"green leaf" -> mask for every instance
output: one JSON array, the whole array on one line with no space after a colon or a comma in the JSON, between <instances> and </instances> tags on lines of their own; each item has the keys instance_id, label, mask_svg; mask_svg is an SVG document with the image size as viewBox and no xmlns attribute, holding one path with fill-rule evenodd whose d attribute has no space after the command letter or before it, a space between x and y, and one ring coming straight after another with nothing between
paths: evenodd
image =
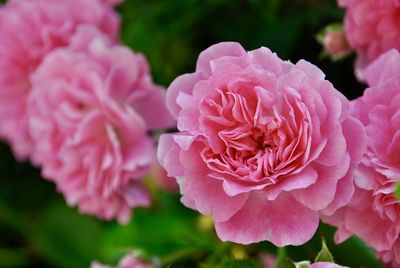
<instances>
[{"instance_id":1,"label":"green leaf","mask_svg":"<svg viewBox=\"0 0 400 268\"><path fill-rule=\"evenodd\" d=\"M334 262L334 259L332 255L327 246L324 238L322 238L322 248L320 252L318 254L315 260L315 262Z\"/></svg>"},{"instance_id":2,"label":"green leaf","mask_svg":"<svg viewBox=\"0 0 400 268\"><path fill-rule=\"evenodd\" d=\"M0 248L0 266L3 267L22 267L27 265L28 261L28 259L26 255L21 250L17 250L7 249Z\"/></svg>"},{"instance_id":3,"label":"green leaf","mask_svg":"<svg viewBox=\"0 0 400 268\"><path fill-rule=\"evenodd\" d=\"M38 223L38 227L32 235L35 249L48 261L57 267L64 268L71 268L69 267L80 268L89 267L90 262L96 258L99 251L99 246L101 235L101 229L98 221L91 217L79 215L76 209L67 207L62 200L50 206L49 208Z\"/></svg>"},{"instance_id":4,"label":"green leaf","mask_svg":"<svg viewBox=\"0 0 400 268\"><path fill-rule=\"evenodd\" d=\"M116 225L111 226L105 231L102 243L102 261L105 263L110 263L131 250L141 250L150 256L158 256L167 265L173 262L184 259L192 259L198 254L206 252L211 252L215 249L216 239L212 232L201 230L198 223L199 218L199 214L182 206L179 201L178 196L160 192L158 198L158 203L153 205L151 209L135 208L131 222L126 226Z\"/></svg>"}]
</instances>

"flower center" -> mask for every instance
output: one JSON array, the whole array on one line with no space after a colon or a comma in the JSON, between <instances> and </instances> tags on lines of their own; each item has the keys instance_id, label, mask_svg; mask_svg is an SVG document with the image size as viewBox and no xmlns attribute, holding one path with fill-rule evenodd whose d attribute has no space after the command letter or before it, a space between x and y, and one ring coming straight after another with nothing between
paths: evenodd
<instances>
[{"instance_id":1,"label":"flower center","mask_svg":"<svg viewBox=\"0 0 400 268\"><path fill-rule=\"evenodd\" d=\"M267 148L271 148L272 146L270 143L270 139L268 139L268 135L266 138L264 131L258 128L252 128L251 131L251 137L254 141L258 150L262 150L263 151Z\"/></svg>"},{"instance_id":2,"label":"flower center","mask_svg":"<svg viewBox=\"0 0 400 268\"><path fill-rule=\"evenodd\" d=\"M205 142L206 146L202 152L202 157L210 169L214 172L212 176L225 180L231 180L246 184L274 184L279 177L292 172L303 164L309 155L311 130L308 110L296 95L267 95L270 91L265 88L265 94L259 94L259 88L250 87L237 90L217 90L216 94L202 100L200 108L200 129L207 138Z\"/></svg>"}]
</instances>

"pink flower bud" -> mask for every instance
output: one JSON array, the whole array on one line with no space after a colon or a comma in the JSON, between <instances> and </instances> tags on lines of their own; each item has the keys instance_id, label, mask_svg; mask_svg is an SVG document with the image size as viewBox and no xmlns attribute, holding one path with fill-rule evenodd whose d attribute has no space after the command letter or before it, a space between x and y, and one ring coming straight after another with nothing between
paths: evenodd
<instances>
[{"instance_id":1,"label":"pink flower bud","mask_svg":"<svg viewBox=\"0 0 400 268\"><path fill-rule=\"evenodd\" d=\"M323 37L322 43L325 51L331 58L335 60L347 55L351 50L347 42L345 34L342 30L327 30L327 31Z\"/></svg>"}]
</instances>

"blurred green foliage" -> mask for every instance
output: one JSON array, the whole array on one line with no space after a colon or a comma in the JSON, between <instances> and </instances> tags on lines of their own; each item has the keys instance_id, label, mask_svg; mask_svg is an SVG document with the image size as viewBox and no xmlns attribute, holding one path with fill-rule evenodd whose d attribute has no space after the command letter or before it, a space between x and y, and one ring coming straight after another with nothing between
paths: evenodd
<instances>
[{"instance_id":1,"label":"blurred green foliage","mask_svg":"<svg viewBox=\"0 0 400 268\"><path fill-rule=\"evenodd\" d=\"M328 59L322 60L319 57L321 49L315 38L320 29L333 22L341 22L344 12L336 6L336 1L332 0L238 0L234 1L224 0L126 0L118 9L122 16L122 32L121 37L124 43L137 51L143 52L148 58L151 64L155 81L167 86L178 75L187 72L193 72L198 54L210 45L223 41L239 41L248 51L265 45L284 59L289 59L294 62L302 58L311 61L324 70L330 80L335 82L336 87L350 98L355 98L361 94L363 88L355 80L352 68L352 57L333 65Z\"/></svg>"},{"instance_id":2,"label":"blurred green foliage","mask_svg":"<svg viewBox=\"0 0 400 268\"><path fill-rule=\"evenodd\" d=\"M75 208L67 207L62 197L57 193L53 184L42 179L39 171L28 164L16 162L6 145L0 144L0 267L46 267L77 268L89 267L90 262L95 259L107 263L116 263L120 257L131 250L140 250L142 256L166 267L262 267L259 258L261 251L279 255L284 266L292 268L291 261L314 260L321 247L321 236L325 237L328 247L338 263L352 267L380 267L373 254L359 239L353 238L340 245L333 244L334 229L322 224L314 238L304 246L287 248L278 252L276 247L267 242L242 247L229 243L219 242L212 228L200 223L208 220L180 204L179 196L154 189L155 204L149 209L136 209L131 223L125 226L112 222L102 222L92 217L80 215ZM193 71L198 53L210 45L222 41L240 41L247 50L263 46L269 47L282 58L295 61L303 57L321 67L337 88L350 98L360 96L362 87L355 80L352 70L352 57L336 64L319 57L321 49L315 40L315 34L327 24L341 20L343 12L337 8L334 0L179 0L126 0L118 9L122 17L122 39L125 44L147 56L150 62L155 81L166 86L179 74Z\"/></svg>"}]
</instances>

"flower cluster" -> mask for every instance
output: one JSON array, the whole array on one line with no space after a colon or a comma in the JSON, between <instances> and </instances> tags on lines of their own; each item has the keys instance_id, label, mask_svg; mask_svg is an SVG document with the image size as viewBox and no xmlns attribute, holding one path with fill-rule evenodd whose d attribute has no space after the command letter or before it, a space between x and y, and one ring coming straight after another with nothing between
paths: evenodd
<instances>
[{"instance_id":1,"label":"flower cluster","mask_svg":"<svg viewBox=\"0 0 400 268\"><path fill-rule=\"evenodd\" d=\"M10 143L18 159L29 159L42 169L43 176L55 183L70 205L77 205L81 212L96 215L103 219L118 219L121 223L130 220L131 207L148 205L150 201L148 192L140 180L149 170L155 159L155 145L148 132L152 130L174 126L174 121L165 108L165 90L152 82L147 61L144 56L118 44L119 18L107 2L96 0L65 1L61 0L13 0L0 8L0 71L0 137Z\"/></svg>"},{"instance_id":2,"label":"flower cluster","mask_svg":"<svg viewBox=\"0 0 400 268\"><path fill-rule=\"evenodd\" d=\"M400 8L398 1L341 1L348 8L346 18L346 34L352 48L358 50L357 73L369 86L362 97L350 102L332 87L318 68L304 61L294 64L283 61L265 47L247 52L237 43L221 43L208 48L199 55L195 72L178 77L170 86L167 93L167 106L177 121L179 132L161 136L157 157L170 175L177 178L182 195L182 201L185 205L213 218L218 236L223 240L246 244L267 240L278 246L303 244L315 233L319 218L328 223L337 226L336 241L341 242L355 234L376 250L378 257L393 267L400 267L400 202L394 194L400 183L400 53L396 50L387 50L398 45L397 34ZM363 19L379 22L379 37L367 33L375 22L365 25ZM339 42L343 42L343 36L330 36ZM365 17L366 6L373 12Z\"/></svg>"},{"instance_id":3,"label":"flower cluster","mask_svg":"<svg viewBox=\"0 0 400 268\"><path fill-rule=\"evenodd\" d=\"M339 0L339 4L346 9L344 32L340 29L326 31L322 41L326 52L336 59L344 57L352 49L357 51L356 76L369 84L363 96L353 101L346 99L326 78L319 68L304 60L293 63L281 59L266 47L247 51L237 42L224 42L211 46L199 55L195 72L176 77L167 90L153 83L148 62L142 54L133 52L119 43L119 18L113 9L121 0L10 0L0 8L0 139L9 143L17 159L30 161L42 170L43 177L55 183L69 205L78 207L80 211L107 220L117 219L121 223L129 222L132 207L150 205L150 195L141 178L151 171L163 187L173 192L179 187L184 205L212 218L220 240L246 244L267 240L279 247L304 244L315 234L320 219L339 228L334 239L340 243L355 234L376 251L379 258L392 267L400 267L400 202L395 193L400 184L400 52L400 0ZM117 267L148 267L149 263L128 254ZM150 133L177 125L178 132L160 135L157 164L155 142ZM301 262L295 267L343 267L330 262ZM94 262L91 267L109 267Z\"/></svg>"},{"instance_id":4,"label":"flower cluster","mask_svg":"<svg viewBox=\"0 0 400 268\"><path fill-rule=\"evenodd\" d=\"M119 29L119 20L117 15L109 8L100 3L99 0L78 0L74 1L52 0L13 0L0 7L0 101L0 121L0 137L10 143L17 158L23 160L29 158L33 146L29 136L26 100L31 90L30 76L48 53L57 48L68 46L72 37L81 25L92 25L107 36L115 43Z\"/></svg>"}]
</instances>

